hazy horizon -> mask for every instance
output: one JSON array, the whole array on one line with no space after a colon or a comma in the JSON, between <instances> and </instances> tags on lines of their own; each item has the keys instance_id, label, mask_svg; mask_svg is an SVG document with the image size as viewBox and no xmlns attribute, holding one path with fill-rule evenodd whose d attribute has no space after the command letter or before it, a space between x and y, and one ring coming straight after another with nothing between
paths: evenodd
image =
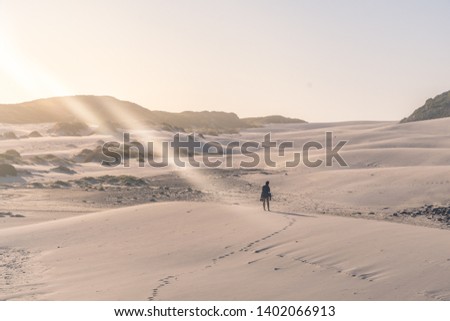
<instances>
[{"instance_id":1,"label":"hazy horizon","mask_svg":"<svg viewBox=\"0 0 450 321\"><path fill-rule=\"evenodd\" d=\"M109 95L78 94L73 94L75 95L61 96L44 97L23 101L18 102L6 103L0 102L0 105L17 105L29 103L40 100L64 98L69 97L74 97L78 96L83 97L110 97L122 101L130 103L134 103L138 105L151 111L160 111L173 113L194 112L218 112L233 113L237 115L240 119L247 118L256 118L274 116L280 116L303 120L309 123L330 123L337 122L335 123L356 122L366 122L400 121L396 119L392 120L382 119L357 119L351 120L325 121L310 121L297 116L288 116L284 114L277 113L269 114L255 114L243 116L238 112L228 110L210 109L189 109L174 110L152 109L137 103L131 100L123 99Z\"/></svg>"},{"instance_id":2,"label":"hazy horizon","mask_svg":"<svg viewBox=\"0 0 450 321\"><path fill-rule=\"evenodd\" d=\"M79 2L44 0L39 2L27 1L1 1L0 6L0 83L2 90L0 103L17 103L55 96L80 95L111 96L136 103L149 109L173 112L210 110L232 112L244 117L279 114L315 122L363 120L399 120L409 115L427 99L450 89L447 75L450 71L446 56L450 46L445 40L450 28L447 16L450 6L447 1L403 1L392 3L385 1L374 3L355 1L250 1L246 2L192 1L135 1L128 3L117 1L83 1Z\"/></svg>"}]
</instances>

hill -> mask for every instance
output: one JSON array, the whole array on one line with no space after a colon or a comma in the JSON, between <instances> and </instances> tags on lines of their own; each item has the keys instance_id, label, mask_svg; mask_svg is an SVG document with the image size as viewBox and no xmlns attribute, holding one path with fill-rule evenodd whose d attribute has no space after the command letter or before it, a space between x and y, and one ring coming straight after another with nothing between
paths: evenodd
<instances>
[{"instance_id":1,"label":"hill","mask_svg":"<svg viewBox=\"0 0 450 321\"><path fill-rule=\"evenodd\" d=\"M441 118L450 117L450 91L447 91L433 98L429 98L422 107L417 109L408 117L401 120L401 123L411 122Z\"/></svg>"},{"instance_id":2,"label":"hill","mask_svg":"<svg viewBox=\"0 0 450 321\"><path fill-rule=\"evenodd\" d=\"M22 124L49 123L87 122L105 127L113 126L127 128L142 125L168 130L200 130L206 133L212 133L236 132L243 128L254 127L269 123L279 123L304 122L297 119L286 118L282 116L273 116L241 119L234 113L211 111L194 112L188 111L177 113L150 110L132 102L120 100L109 96L101 96L82 95L78 96L56 97L15 104L0 104L0 119L1 123Z\"/></svg>"},{"instance_id":3,"label":"hill","mask_svg":"<svg viewBox=\"0 0 450 321\"><path fill-rule=\"evenodd\" d=\"M137 104L130 102L121 100L108 96L99 96L82 95L78 96L53 97L15 104L0 104L0 118L2 123L23 124L59 122L87 121L94 124L98 124L99 120L122 124L129 121L140 120L151 120L155 117L151 111Z\"/></svg>"},{"instance_id":4,"label":"hill","mask_svg":"<svg viewBox=\"0 0 450 321\"><path fill-rule=\"evenodd\" d=\"M243 118L242 121L246 123L250 126L261 126L267 124L277 124L298 123L306 123L306 121L300 119L294 118L290 118L278 115L270 115L272 116L258 117L253 117Z\"/></svg>"}]
</instances>

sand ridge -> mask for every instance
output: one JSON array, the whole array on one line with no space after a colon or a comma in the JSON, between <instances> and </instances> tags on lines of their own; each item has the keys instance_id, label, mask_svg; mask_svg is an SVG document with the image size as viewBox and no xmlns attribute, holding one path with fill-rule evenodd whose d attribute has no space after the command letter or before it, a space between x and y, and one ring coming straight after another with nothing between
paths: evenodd
<instances>
[{"instance_id":1,"label":"sand ridge","mask_svg":"<svg viewBox=\"0 0 450 321\"><path fill-rule=\"evenodd\" d=\"M6 300L350 300L448 300L450 296L450 272L450 256L446 248L450 237L447 222L433 213L416 216L414 208L445 208L450 202L450 161L448 133L449 118L418 123L398 124L390 122L350 122L346 123L275 125L245 130L238 135L224 135L213 138L224 143L237 139L241 141L261 139L269 130L277 141L291 140L298 146L309 140L323 141L325 131L332 131L336 139L349 140L342 154L350 167L286 168L281 165L275 168L260 167L252 169L197 169L105 168L96 163L67 163L75 173L51 170L55 164L15 164L20 174L18 178L1 178L0 252L2 259L0 269L0 298ZM43 137L2 141L2 152L14 148L22 155L22 161L29 162L36 156L53 152L58 159L70 158L84 148L93 148L106 136L94 135L77 137ZM270 179L273 193L272 212L264 212L259 201L260 185ZM316 151L315 157L323 157L323 151ZM245 155L237 155L236 161L243 159Z\"/></svg>"}]
</instances>

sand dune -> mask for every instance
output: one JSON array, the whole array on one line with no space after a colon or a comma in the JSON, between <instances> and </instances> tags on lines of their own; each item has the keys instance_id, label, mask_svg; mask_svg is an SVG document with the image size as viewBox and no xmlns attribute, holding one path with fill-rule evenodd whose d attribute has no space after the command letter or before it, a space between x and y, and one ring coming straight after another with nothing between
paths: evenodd
<instances>
[{"instance_id":1,"label":"sand dune","mask_svg":"<svg viewBox=\"0 0 450 321\"><path fill-rule=\"evenodd\" d=\"M53 170L54 164L34 163L35 158L51 153L59 160L70 160L83 149L96 147L100 142L115 138L107 135L94 135L83 137L42 137L1 141L1 153L13 149L20 153L23 162L14 165L20 173L18 177L0 177L1 196L0 201L0 300L195 300L199 299L284 300L342 300L446 300L450 299L450 258L447 249L450 239L449 220L436 215L395 215L402 210L432 204L446 206L450 205L450 185L449 118L405 124L389 122L357 122L314 124L276 124L216 137L206 137L220 142L262 140L265 133L270 132L277 142L292 140L297 147L312 139L324 144L325 131L332 131L334 140L348 140L341 153L349 166L284 168L284 161L274 168L261 166L253 169L215 169L139 168L134 162L131 168L105 168L96 163L70 162L71 175ZM258 201L261 185L270 179L273 192L272 213L263 212ZM147 131L140 136L159 140L170 138L170 133ZM5 126L4 130L25 134L35 128ZM143 177L149 183L137 186L125 183L137 181ZM312 157L324 158L324 150L312 151ZM236 155L236 164L246 156ZM118 175L132 175L115 181ZM45 125L35 129L45 132ZM125 182L121 187L112 181Z\"/></svg>"},{"instance_id":2,"label":"sand dune","mask_svg":"<svg viewBox=\"0 0 450 321\"><path fill-rule=\"evenodd\" d=\"M445 283L450 277L450 258L447 248L450 238L448 231L398 224L301 213L263 212L258 208L189 202L146 205L85 215L57 221L1 230L2 255L11 261L6 269L9 278L3 279L1 299L140 300L223 300L286 299L293 300L320 299L335 300L346 299L405 300L450 299L450 284Z\"/></svg>"}]
</instances>

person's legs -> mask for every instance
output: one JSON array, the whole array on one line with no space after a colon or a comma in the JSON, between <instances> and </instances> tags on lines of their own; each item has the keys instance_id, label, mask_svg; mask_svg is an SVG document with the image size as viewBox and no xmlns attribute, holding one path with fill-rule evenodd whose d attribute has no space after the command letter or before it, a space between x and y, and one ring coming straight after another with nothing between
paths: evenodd
<instances>
[{"instance_id":1,"label":"person's legs","mask_svg":"<svg viewBox=\"0 0 450 321\"><path fill-rule=\"evenodd\" d=\"M267 198L263 198L263 206L264 212L266 209L266 205L265 207L266 199Z\"/></svg>"},{"instance_id":2,"label":"person's legs","mask_svg":"<svg viewBox=\"0 0 450 321\"><path fill-rule=\"evenodd\" d=\"M269 198L265 199L267 200L267 207L268 211L270 211L269 200Z\"/></svg>"}]
</instances>

